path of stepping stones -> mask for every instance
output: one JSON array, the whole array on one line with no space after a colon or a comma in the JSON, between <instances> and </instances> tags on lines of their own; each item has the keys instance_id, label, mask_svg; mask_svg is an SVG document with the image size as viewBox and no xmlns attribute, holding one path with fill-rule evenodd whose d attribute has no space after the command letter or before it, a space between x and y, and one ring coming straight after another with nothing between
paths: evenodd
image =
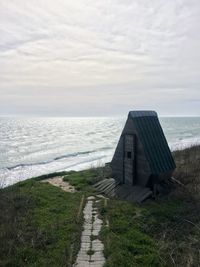
<instances>
[{"instance_id":1,"label":"path of stepping stones","mask_svg":"<svg viewBox=\"0 0 200 267\"><path fill-rule=\"evenodd\" d=\"M83 211L84 217L84 221L83 230L81 238L81 247L76 260L75 267L101 267L104 265L105 261L104 254L103 255L104 246L102 242L98 238L103 222L102 220L98 218L98 210L95 206L95 204L101 200L97 200L94 196L91 196L87 198L87 202L85 207Z\"/></svg>"}]
</instances>

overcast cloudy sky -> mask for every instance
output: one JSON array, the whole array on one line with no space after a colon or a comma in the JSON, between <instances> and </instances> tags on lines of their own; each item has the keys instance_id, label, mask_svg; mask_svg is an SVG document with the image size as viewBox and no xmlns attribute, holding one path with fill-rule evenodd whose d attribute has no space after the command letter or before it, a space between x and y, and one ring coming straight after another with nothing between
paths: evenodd
<instances>
[{"instance_id":1,"label":"overcast cloudy sky","mask_svg":"<svg viewBox=\"0 0 200 267\"><path fill-rule=\"evenodd\" d=\"M125 115L130 109L156 109L160 115L200 115L200 0L192 0L89 0L0 0L0 115L80 116L111 115Z\"/></svg>"}]
</instances>

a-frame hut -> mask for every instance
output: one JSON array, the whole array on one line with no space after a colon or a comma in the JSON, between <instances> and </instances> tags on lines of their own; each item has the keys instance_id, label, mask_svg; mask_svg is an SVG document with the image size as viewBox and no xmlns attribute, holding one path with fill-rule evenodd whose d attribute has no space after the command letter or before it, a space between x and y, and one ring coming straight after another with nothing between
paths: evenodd
<instances>
[{"instance_id":1,"label":"a-frame hut","mask_svg":"<svg viewBox=\"0 0 200 267\"><path fill-rule=\"evenodd\" d=\"M162 181L171 177L172 173L176 167L166 139L158 119L157 113L154 111L130 111L124 128L119 140L115 153L111 162L111 166L114 178L121 183L131 185L139 185L145 187L153 187L154 184L158 184Z\"/></svg>"},{"instance_id":2,"label":"a-frame hut","mask_svg":"<svg viewBox=\"0 0 200 267\"><path fill-rule=\"evenodd\" d=\"M101 181L95 185L97 190L111 197L118 197L127 200L141 202L149 197L165 190L167 183L167 189L172 173L176 166L157 116L156 111L130 111L126 123L119 140L112 160L109 165L112 170L112 178Z\"/></svg>"}]
</instances>

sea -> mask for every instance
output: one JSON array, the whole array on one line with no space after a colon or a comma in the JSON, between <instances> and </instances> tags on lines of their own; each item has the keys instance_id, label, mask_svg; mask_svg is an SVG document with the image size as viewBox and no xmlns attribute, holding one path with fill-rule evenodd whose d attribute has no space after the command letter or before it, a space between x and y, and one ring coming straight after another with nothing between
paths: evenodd
<instances>
[{"instance_id":1,"label":"sea","mask_svg":"<svg viewBox=\"0 0 200 267\"><path fill-rule=\"evenodd\" d=\"M94 117L72 118L42 118L26 117L22 118L16 117L0 117L0 187L4 187L26 179L44 174L66 170L80 170L100 166L111 160L119 138L125 123L126 117ZM172 151L178 149L182 149L196 144L200 144L200 117L161 117L159 119L170 147Z\"/></svg>"}]
</instances>

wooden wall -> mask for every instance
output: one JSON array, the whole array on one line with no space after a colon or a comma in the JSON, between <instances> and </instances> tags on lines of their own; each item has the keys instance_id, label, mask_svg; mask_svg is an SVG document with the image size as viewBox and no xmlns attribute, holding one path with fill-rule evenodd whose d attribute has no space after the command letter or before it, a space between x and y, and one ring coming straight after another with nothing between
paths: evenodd
<instances>
[{"instance_id":1,"label":"wooden wall","mask_svg":"<svg viewBox=\"0 0 200 267\"><path fill-rule=\"evenodd\" d=\"M135 134L136 136L137 143L136 147L136 176L134 179L135 184L137 185L146 186L151 173L149 165L144 152L143 146L140 140L132 118L128 117L124 128L121 135L115 152L111 163L111 167L113 172L113 177L120 182L123 182L123 172L124 174L123 165L123 155L124 151L123 142L124 134Z\"/></svg>"}]
</instances>

